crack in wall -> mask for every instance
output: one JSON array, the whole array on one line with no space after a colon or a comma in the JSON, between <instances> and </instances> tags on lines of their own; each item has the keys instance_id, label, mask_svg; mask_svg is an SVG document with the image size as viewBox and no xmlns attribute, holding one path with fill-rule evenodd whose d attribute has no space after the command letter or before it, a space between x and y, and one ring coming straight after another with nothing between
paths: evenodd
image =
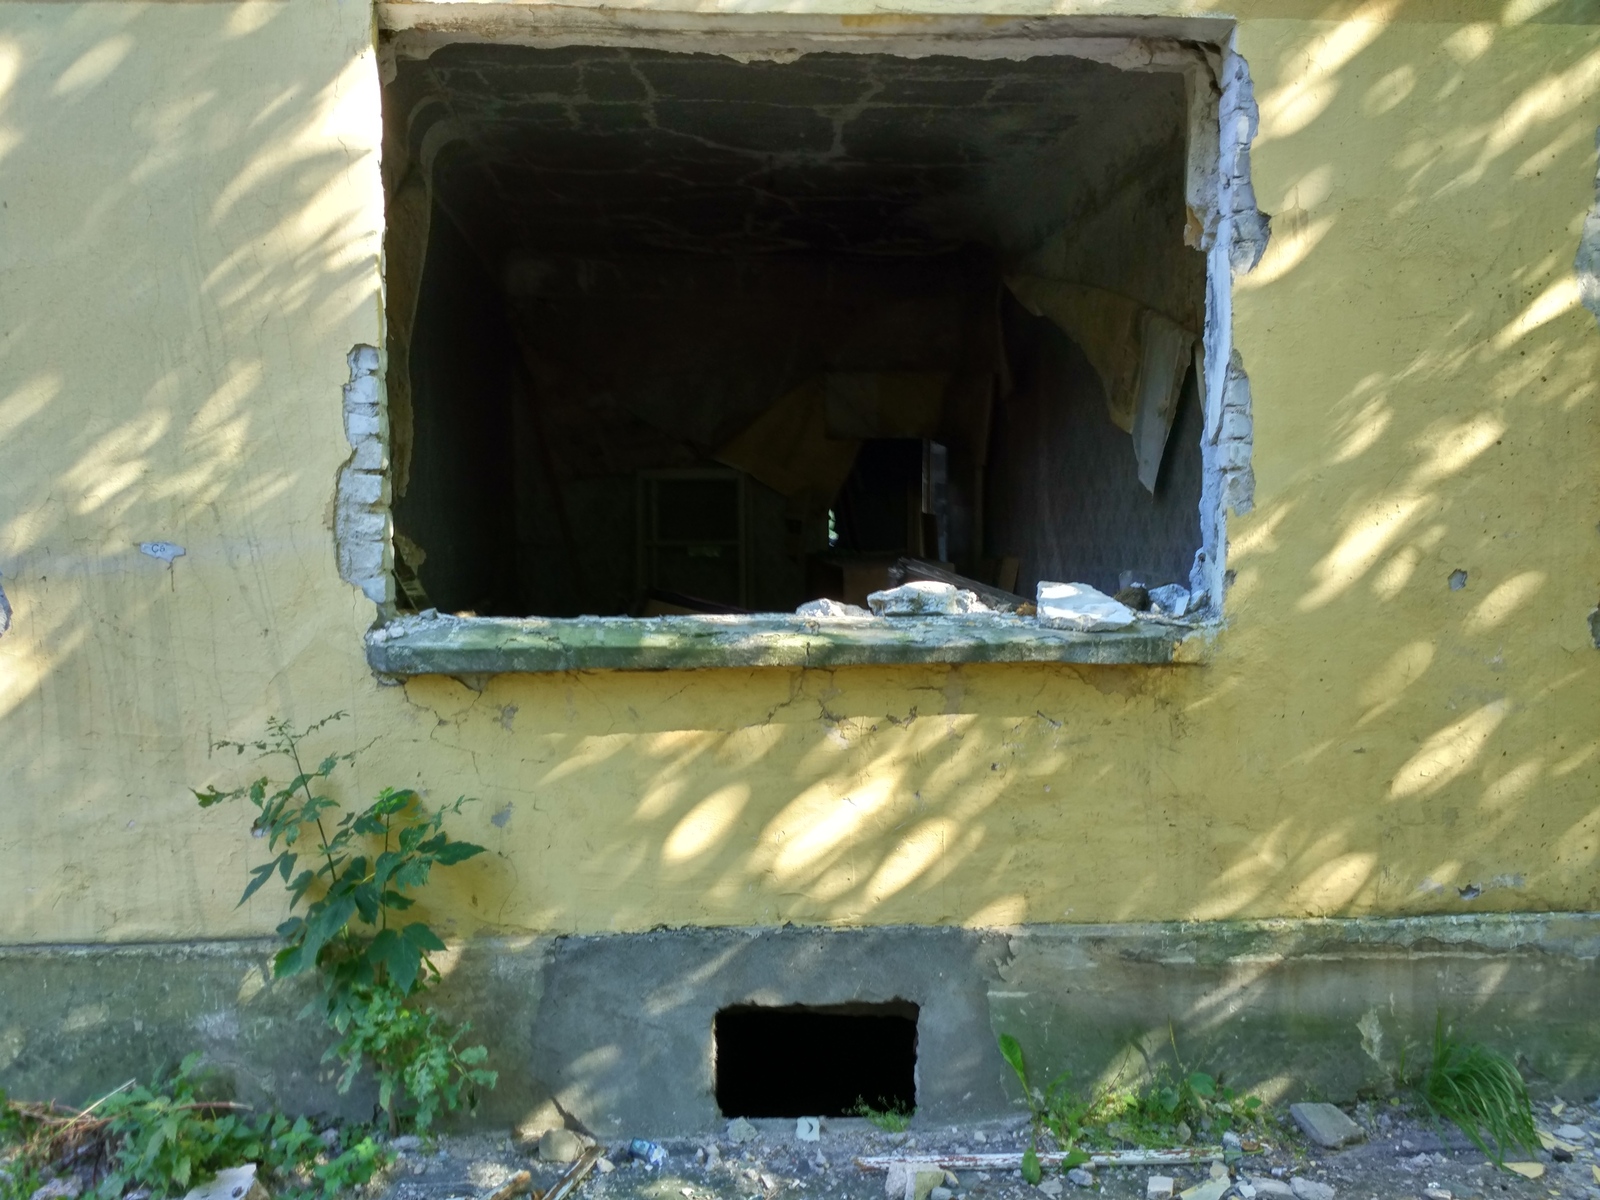
<instances>
[{"instance_id":1,"label":"crack in wall","mask_svg":"<svg viewBox=\"0 0 1600 1200\"><path fill-rule=\"evenodd\" d=\"M338 473L334 514L334 538L340 577L362 591L374 604L384 607L391 602L391 575L388 561L390 492L384 455L378 349L370 345L356 344L347 355L350 377L343 389L343 418L346 437L353 451Z\"/></svg>"}]
</instances>

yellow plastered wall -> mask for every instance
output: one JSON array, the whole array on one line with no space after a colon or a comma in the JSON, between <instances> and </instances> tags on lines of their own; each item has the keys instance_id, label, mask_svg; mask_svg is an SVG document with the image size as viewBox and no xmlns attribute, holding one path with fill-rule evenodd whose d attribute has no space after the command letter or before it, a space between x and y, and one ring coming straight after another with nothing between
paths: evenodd
<instances>
[{"instance_id":1,"label":"yellow plastered wall","mask_svg":"<svg viewBox=\"0 0 1600 1200\"><path fill-rule=\"evenodd\" d=\"M1238 38L1262 105L1253 179L1274 231L1266 259L1236 286L1236 340L1254 385L1257 509L1230 522L1232 591L1212 662L1187 668L968 667L496 677L479 693L447 678L380 687L361 656L373 606L337 576L330 524L348 350L381 341L379 85L371 13L354 0L246 0L242 3L0 3L0 580L15 614L0 642L0 942L181 939L269 932L282 915L271 889L236 909L246 870L265 856L242 808L198 811L188 786L242 781L254 765L207 745L257 732L270 714L303 723L343 709L312 751L360 750L348 797L391 783L480 797L459 828L493 852L442 876L435 915L457 933L627 930L693 923L999 923L1593 908L1600 897L1600 660L1584 623L1600 589L1600 329L1579 304L1573 257L1595 190L1594 134L1600 123L1600 31L1580 6L1543 3L1240 4ZM185 547L170 567L136 548L157 539ZM1081 11L1207 11L1166 1Z\"/></svg>"}]
</instances>

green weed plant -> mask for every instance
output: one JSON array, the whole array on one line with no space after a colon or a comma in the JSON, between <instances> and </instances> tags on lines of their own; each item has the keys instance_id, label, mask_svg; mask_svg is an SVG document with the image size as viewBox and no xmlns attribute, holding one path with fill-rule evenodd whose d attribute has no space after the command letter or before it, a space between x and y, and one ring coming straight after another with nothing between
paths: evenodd
<instances>
[{"instance_id":1,"label":"green weed plant","mask_svg":"<svg viewBox=\"0 0 1600 1200\"><path fill-rule=\"evenodd\" d=\"M425 1003L425 993L441 976L431 956L446 947L428 923L403 918L436 868L449 868L485 852L482 846L451 838L443 826L447 817L459 815L468 797L429 812L416 790L385 788L364 809L346 810L323 790L337 768L354 760L354 753L327 755L309 769L300 750L304 739L346 714L336 713L301 730L278 718L269 719L266 737L252 742L218 741L212 747L285 760L294 768L287 782L275 786L266 775L226 793L214 787L194 793L202 809L245 798L257 811L251 833L266 840L271 859L251 870L241 906L277 875L288 892L290 915L276 930L284 944L274 959L274 976L289 977L315 971L324 983L323 1015L339 1038L324 1057L344 1063L338 1090L347 1092L364 1067L370 1067L378 1084L379 1105L393 1133L406 1124L426 1131L440 1112L475 1107L479 1088L495 1086L497 1073L484 1067L486 1047L458 1045L471 1025L453 1026Z\"/></svg>"},{"instance_id":2,"label":"green weed plant","mask_svg":"<svg viewBox=\"0 0 1600 1200\"><path fill-rule=\"evenodd\" d=\"M1526 1084L1512 1059L1480 1043L1462 1041L1451 1036L1441 1013L1436 1016L1431 1058L1416 1087L1420 1098L1435 1121L1449 1120L1499 1166L1503 1166L1507 1151L1514 1149L1537 1153L1539 1144Z\"/></svg>"},{"instance_id":3,"label":"green weed plant","mask_svg":"<svg viewBox=\"0 0 1600 1200\"><path fill-rule=\"evenodd\" d=\"M1063 1172L1088 1160L1090 1149L1126 1141L1143 1147L1169 1147L1191 1141L1196 1130L1214 1136L1251 1127L1261 1120L1262 1101L1254 1095L1241 1095L1210 1072L1186 1070L1180 1059L1176 1074L1163 1065L1141 1089L1122 1089L1113 1084L1084 1097L1072 1091L1069 1073L1062 1073L1043 1086L1037 1085L1030 1074L1020 1042L1007 1033L999 1037L1000 1052L1020 1082L1030 1111L1030 1139L1022 1164L1024 1179L1034 1184L1043 1176L1037 1143L1046 1135L1063 1155Z\"/></svg>"},{"instance_id":4,"label":"green weed plant","mask_svg":"<svg viewBox=\"0 0 1600 1200\"><path fill-rule=\"evenodd\" d=\"M862 1097L858 1097L854 1112L865 1119L876 1128L885 1133L896 1134L906 1132L909 1128L914 1111L897 1102L885 1103L884 1107L878 1108L871 1105Z\"/></svg>"},{"instance_id":5,"label":"green weed plant","mask_svg":"<svg viewBox=\"0 0 1600 1200\"><path fill-rule=\"evenodd\" d=\"M369 1181L389 1158L367 1130L335 1127L321 1134L303 1117L291 1118L281 1113L254 1114L245 1106L202 1098L198 1054L187 1057L175 1072L150 1086L129 1084L101 1099L79 1120L46 1126L38 1115L0 1099L0 1198L26 1200L50 1173L81 1173L90 1176L86 1194L98 1200L115 1200L133 1190L144 1190L156 1198L178 1196L224 1168L255 1161L279 1200L329 1200Z\"/></svg>"}]
</instances>

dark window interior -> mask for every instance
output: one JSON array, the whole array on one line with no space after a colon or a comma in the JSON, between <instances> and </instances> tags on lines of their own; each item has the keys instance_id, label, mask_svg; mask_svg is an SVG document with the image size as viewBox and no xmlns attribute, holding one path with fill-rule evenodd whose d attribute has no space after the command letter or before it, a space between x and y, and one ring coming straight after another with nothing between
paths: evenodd
<instances>
[{"instance_id":1,"label":"dark window interior","mask_svg":"<svg viewBox=\"0 0 1600 1200\"><path fill-rule=\"evenodd\" d=\"M856 1115L862 1102L881 1111L913 1112L916 1102L915 1083L918 1006L901 1000L886 1003L817 1007L730 1007L718 1012L714 1023L716 1099L725 1117L838 1117Z\"/></svg>"},{"instance_id":2,"label":"dark window interior","mask_svg":"<svg viewBox=\"0 0 1600 1200\"><path fill-rule=\"evenodd\" d=\"M1030 596L1037 579L1084 581L1111 592L1129 574L1150 585L1186 581L1200 538L1200 406L1192 370L1183 382L1153 491L1141 483L1127 420L1114 420L1100 349L1072 337L1058 309L1018 301L1017 276L1063 279L1093 297L1136 304L1197 335L1203 322L1204 260L1184 243L1187 106L1181 77L1056 56L1012 61L815 53L786 64L641 50L458 44L400 62L385 92L386 167L427 183L426 231L388 240L387 255L418 257L414 311L391 311L391 398L400 372L409 402L392 410L397 568L406 605L499 616L784 611L822 595L862 604L906 555Z\"/></svg>"}]
</instances>

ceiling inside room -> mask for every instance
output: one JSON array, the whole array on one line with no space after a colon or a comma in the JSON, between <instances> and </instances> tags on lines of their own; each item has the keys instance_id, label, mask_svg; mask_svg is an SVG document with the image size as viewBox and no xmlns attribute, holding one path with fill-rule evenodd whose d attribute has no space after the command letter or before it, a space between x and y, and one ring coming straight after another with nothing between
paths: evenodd
<instances>
[{"instance_id":1,"label":"ceiling inside room","mask_svg":"<svg viewBox=\"0 0 1600 1200\"><path fill-rule=\"evenodd\" d=\"M1141 174L1180 171L1186 122L1184 80L1176 73L1133 72L1063 55L1011 61L828 53L807 55L792 63L739 62L725 56L608 48L539 49L458 42L421 59L401 59L386 95L389 121L406 121L413 149L430 128L444 147L434 160L435 196L489 255L622 252L928 254L976 241L1014 259L1076 219L1087 217Z\"/></svg>"}]
</instances>

